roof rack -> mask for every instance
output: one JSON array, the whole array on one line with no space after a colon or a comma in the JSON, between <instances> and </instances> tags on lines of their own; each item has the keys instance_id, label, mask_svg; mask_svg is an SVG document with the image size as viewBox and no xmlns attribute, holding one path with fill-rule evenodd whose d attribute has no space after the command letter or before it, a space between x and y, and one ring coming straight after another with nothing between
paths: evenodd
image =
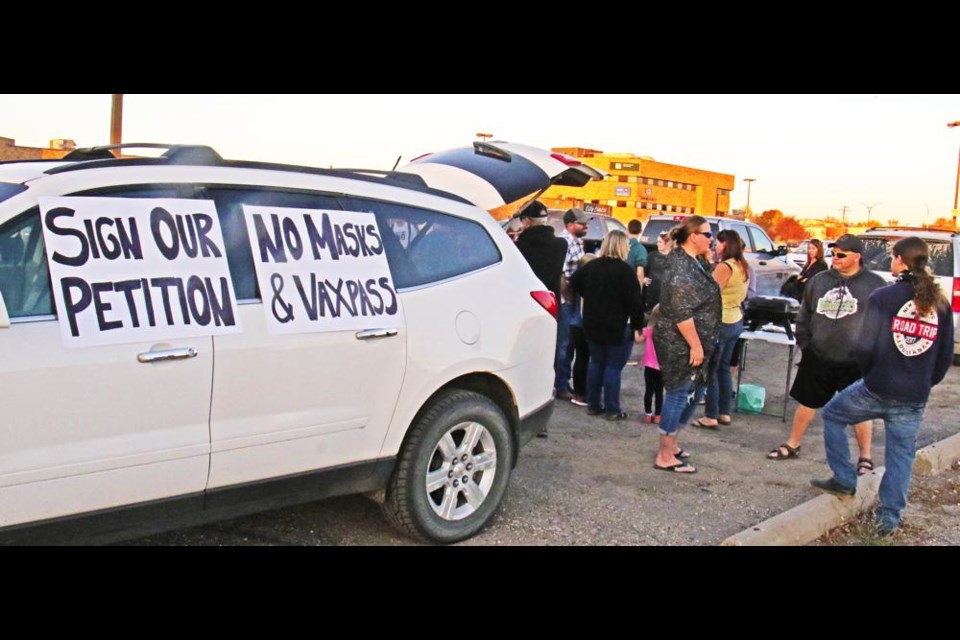
<instances>
[{"instance_id":1,"label":"roof rack","mask_svg":"<svg viewBox=\"0 0 960 640\"><path fill-rule=\"evenodd\" d=\"M202 162L206 164L216 164L223 161L222 157L209 146L153 143L122 143L75 149L61 159L78 161L95 160L112 160L119 159L110 151L119 149L138 148L152 148L167 149L161 157L167 158L171 164Z\"/></svg>"},{"instance_id":2,"label":"roof rack","mask_svg":"<svg viewBox=\"0 0 960 640\"><path fill-rule=\"evenodd\" d=\"M867 231L915 231L922 232L926 231L941 232L945 232L957 234L960 230L952 228L941 227L893 226L875 226L867 229Z\"/></svg>"}]
</instances>

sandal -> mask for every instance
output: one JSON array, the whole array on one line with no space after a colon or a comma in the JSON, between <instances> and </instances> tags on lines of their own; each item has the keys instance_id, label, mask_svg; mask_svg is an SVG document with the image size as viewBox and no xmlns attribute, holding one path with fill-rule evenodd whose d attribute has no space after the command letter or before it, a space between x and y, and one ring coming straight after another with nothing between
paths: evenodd
<instances>
[{"instance_id":1,"label":"sandal","mask_svg":"<svg viewBox=\"0 0 960 640\"><path fill-rule=\"evenodd\" d=\"M770 452L767 456L768 459L777 460L783 460L793 458L798 458L800 454L800 450L801 446L793 447L785 443L770 451ZM781 452L785 449L786 453Z\"/></svg>"},{"instance_id":2,"label":"sandal","mask_svg":"<svg viewBox=\"0 0 960 640\"><path fill-rule=\"evenodd\" d=\"M691 422L690 424L695 427L708 430L719 430L719 423L714 425L703 423L702 419L698 419Z\"/></svg>"},{"instance_id":3,"label":"sandal","mask_svg":"<svg viewBox=\"0 0 960 640\"><path fill-rule=\"evenodd\" d=\"M857 472L860 477L874 470L874 466L871 458L859 457L857 467Z\"/></svg>"},{"instance_id":4,"label":"sandal","mask_svg":"<svg viewBox=\"0 0 960 640\"><path fill-rule=\"evenodd\" d=\"M684 448L680 448L674 455L677 459L681 459L681 460L690 458L691 454L683 449Z\"/></svg>"},{"instance_id":5,"label":"sandal","mask_svg":"<svg viewBox=\"0 0 960 640\"><path fill-rule=\"evenodd\" d=\"M654 468L657 470L669 471L674 473L689 474L696 473L696 469L690 464L685 462L681 462L673 465L661 466L654 464Z\"/></svg>"}]
</instances>

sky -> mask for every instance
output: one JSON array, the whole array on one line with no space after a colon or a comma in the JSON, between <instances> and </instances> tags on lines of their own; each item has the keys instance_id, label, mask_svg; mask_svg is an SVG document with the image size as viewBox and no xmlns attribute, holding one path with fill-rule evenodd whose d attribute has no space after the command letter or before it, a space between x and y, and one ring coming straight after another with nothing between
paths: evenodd
<instances>
[{"instance_id":1,"label":"sky","mask_svg":"<svg viewBox=\"0 0 960 640\"><path fill-rule=\"evenodd\" d=\"M960 165L960 127L948 128L947 123L960 120L960 94L805 94L741 95L719 94L287 94L125 94L123 100L122 141L203 144L213 147L225 158L269 161L327 167L389 169L426 153L472 144L478 133L490 133L496 139L542 147L585 147L611 153L630 153L667 163L735 175L730 208L746 209L750 177L750 208L755 214L772 208L799 218L841 217L845 205L847 222L866 221L869 206L872 221L920 224L951 216ZM110 94L0 94L0 134L23 146L47 146L51 139L68 138L85 147L110 143Z\"/></svg>"}]
</instances>

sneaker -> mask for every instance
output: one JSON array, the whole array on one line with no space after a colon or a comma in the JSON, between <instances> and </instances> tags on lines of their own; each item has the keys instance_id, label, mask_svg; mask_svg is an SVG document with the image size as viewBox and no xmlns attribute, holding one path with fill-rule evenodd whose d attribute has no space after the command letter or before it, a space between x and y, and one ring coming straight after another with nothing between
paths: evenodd
<instances>
[{"instance_id":1,"label":"sneaker","mask_svg":"<svg viewBox=\"0 0 960 640\"><path fill-rule=\"evenodd\" d=\"M647 412L644 416L643 422L646 424L650 424L653 423L653 414Z\"/></svg>"},{"instance_id":2,"label":"sneaker","mask_svg":"<svg viewBox=\"0 0 960 640\"><path fill-rule=\"evenodd\" d=\"M653 424L660 424L660 420L661 416L659 415L655 415L653 420Z\"/></svg>"},{"instance_id":3,"label":"sneaker","mask_svg":"<svg viewBox=\"0 0 960 640\"><path fill-rule=\"evenodd\" d=\"M545 439L548 438L548 430L544 430L536 434L536 437Z\"/></svg>"},{"instance_id":4,"label":"sneaker","mask_svg":"<svg viewBox=\"0 0 960 640\"><path fill-rule=\"evenodd\" d=\"M556 400L570 400L573 398L573 394L569 391L565 391L561 392L557 392L555 396Z\"/></svg>"},{"instance_id":5,"label":"sneaker","mask_svg":"<svg viewBox=\"0 0 960 640\"><path fill-rule=\"evenodd\" d=\"M592 416L596 416L600 415L604 413L603 409L593 409L588 407L587 411L587 415Z\"/></svg>"},{"instance_id":6,"label":"sneaker","mask_svg":"<svg viewBox=\"0 0 960 640\"><path fill-rule=\"evenodd\" d=\"M627 413L621 411L620 413L614 414L610 414L606 416L606 420L611 421L619 421L626 420L628 417Z\"/></svg>"},{"instance_id":7,"label":"sneaker","mask_svg":"<svg viewBox=\"0 0 960 640\"><path fill-rule=\"evenodd\" d=\"M627 366L638 366L640 361L631 359L632 360L628 360L625 364Z\"/></svg>"},{"instance_id":8,"label":"sneaker","mask_svg":"<svg viewBox=\"0 0 960 640\"><path fill-rule=\"evenodd\" d=\"M583 407L588 406L584 396L575 394L571 397L570 401L572 404Z\"/></svg>"},{"instance_id":9,"label":"sneaker","mask_svg":"<svg viewBox=\"0 0 960 640\"><path fill-rule=\"evenodd\" d=\"M840 496L854 496L856 493L856 488L849 488L837 482L832 477L826 480L811 480L810 484L817 488L832 494Z\"/></svg>"}]
</instances>

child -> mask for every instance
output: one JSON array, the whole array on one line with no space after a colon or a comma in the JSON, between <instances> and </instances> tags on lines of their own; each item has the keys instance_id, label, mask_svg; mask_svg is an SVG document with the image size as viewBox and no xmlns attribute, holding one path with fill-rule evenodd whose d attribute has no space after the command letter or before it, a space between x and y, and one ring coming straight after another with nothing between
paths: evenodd
<instances>
[{"instance_id":1,"label":"child","mask_svg":"<svg viewBox=\"0 0 960 640\"><path fill-rule=\"evenodd\" d=\"M641 362L644 367L644 379L645 383L644 404L645 417L643 423L652 424L659 424L663 401L664 388L660 368L654 347L653 332L654 325L659 315L659 303L652 308L647 325L642 332L641 341L645 346ZM655 413L651 411L651 403L655 398Z\"/></svg>"}]
</instances>

